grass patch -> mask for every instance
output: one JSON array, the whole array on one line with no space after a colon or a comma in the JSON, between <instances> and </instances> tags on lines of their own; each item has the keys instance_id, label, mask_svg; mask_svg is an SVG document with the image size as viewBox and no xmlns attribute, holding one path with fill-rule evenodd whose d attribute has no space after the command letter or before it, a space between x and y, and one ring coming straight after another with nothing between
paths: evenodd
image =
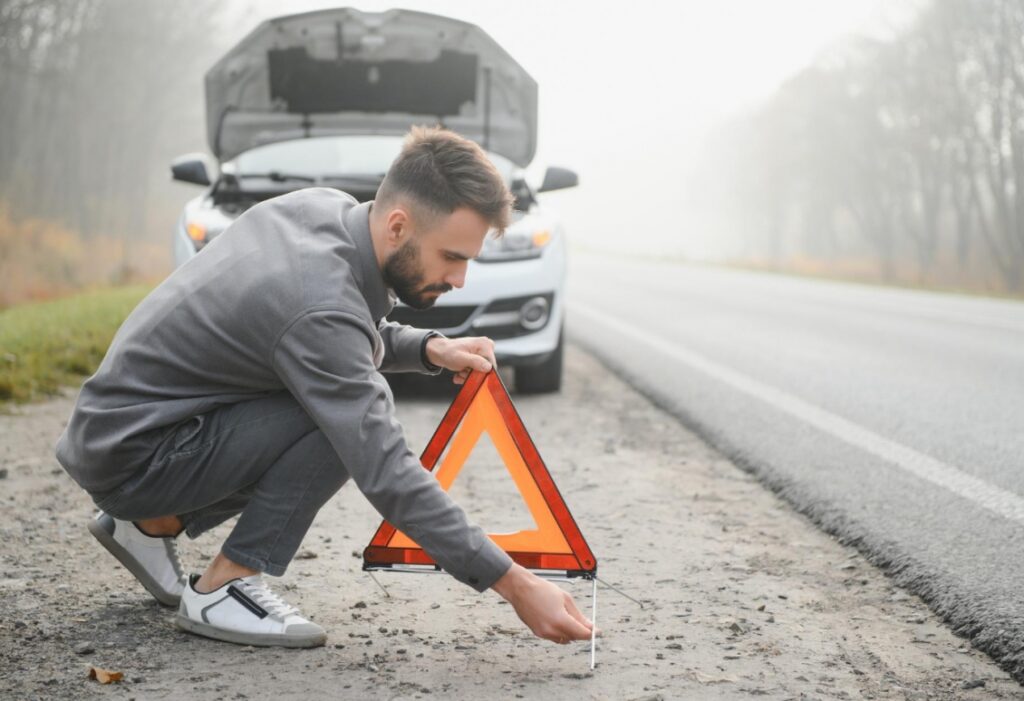
<instances>
[{"instance_id":1,"label":"grass patch","mask_svg":"<svg viewBox=\"0 0 1024 701\"><path fill-rule=\"evenodd\" d=\"M0 402L25 402L55 394L60 387L77 382L83 377L93 373L104 356L116 331L129 313L152 288L148 285L134 285L93 291L58 300L21 305L0 311Z\"/></svg>"}]
</instances>

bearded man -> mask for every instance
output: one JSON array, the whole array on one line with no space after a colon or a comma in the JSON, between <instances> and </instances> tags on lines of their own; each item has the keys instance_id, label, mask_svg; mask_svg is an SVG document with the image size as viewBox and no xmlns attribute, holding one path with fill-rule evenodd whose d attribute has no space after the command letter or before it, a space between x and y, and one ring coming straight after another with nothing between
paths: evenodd
<instances>
[{"instance_id":1,"label":"bearded man","mask_svg":"<svg viewBox=\"0 0 1024 701\"><path fill-rule=\"evenodd\" d=\"M162 605L178 606L176 625L193 633L238 644L307 647L324 644L327 633L270 590L262 575L282 576L319 510L350 478L382 516L412 538L451 576L481 592L491 588L507 600L535 635L561 643L590 638L592 626L566 592L513 563L464 513L408 448L394 414L393 397L380 372L454 372L456 382L496 366L489 338L450 338L386 321L396 297L416 308L430 307L442 293L464 284L468 261L478 255L490 228L502 232L509 222L512 197L504 180L477 144L442 129L413 129L373 201L361 204L340 191L311 187L256 204L144 299L119 329L97 373L84 384L57 451L58 460L101 509L88 529ZM192 539L237 515L237 523L203 573L184 577L174 540L183 531Z\"/></svg>"}]
</instances>

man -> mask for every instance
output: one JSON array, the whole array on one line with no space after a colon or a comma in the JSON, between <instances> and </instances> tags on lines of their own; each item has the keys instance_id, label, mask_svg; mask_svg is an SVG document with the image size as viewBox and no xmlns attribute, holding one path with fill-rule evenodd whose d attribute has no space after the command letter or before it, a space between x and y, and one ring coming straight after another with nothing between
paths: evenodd
<instances>
[{"instance_id":1,"label":"man","mask_svg":"<svg viewBox=\"0 0 1024 701\"><path fill-rule=\"evenodd\" d=\"M255 205L150 294L123 323L97 373L86 382L57 449L58 460L101 508L89 530L164 605L178 605L177 626L196 634L242 644L305 647L324 644L327 634L272 592L260 575L283 575L320 507L351 477L374 508L413 539L451 575L479 591L494 588L537 636L562 643L590 637L592 627L566 592L519 567L467 518L408 448L393 414L393 398L379 371L454 372L459 383L473 370L487 372L495 366L492 341L485 338L452 339L385 321L395 296L413 307L428 308L443 293L464 283L468 260L478 255L490 227L502 232L508 223L512 198L502 178L477 145L441 129L413 129L372 203L359 204L343 193L319 187L298 191ZM205 572L185 579L175 551L175 537L183 531L193 538L238 514L238 522Z\"/></svg>"}]
</instances>

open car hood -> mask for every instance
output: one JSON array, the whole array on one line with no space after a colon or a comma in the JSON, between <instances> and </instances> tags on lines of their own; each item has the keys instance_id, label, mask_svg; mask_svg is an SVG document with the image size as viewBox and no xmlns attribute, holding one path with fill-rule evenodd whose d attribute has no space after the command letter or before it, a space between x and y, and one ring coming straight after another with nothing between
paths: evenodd
<instances>
[{"instance_id":1,"label":"open car hood","mask_svg":"<svg viewBox=\"0 0 1024 701\"><path fill-rule=\"evenodd\" d=\"M524 167L532 160L536 147L537 85L530 75L484 31L471 24L432 14L403 10L375 13L339 8L280 17L263 22L206 73L207 136L213 153L223 162L247 150L268 143L315 136L406 133L411 126L441 124Z\"/></svg>"}]
</instances>

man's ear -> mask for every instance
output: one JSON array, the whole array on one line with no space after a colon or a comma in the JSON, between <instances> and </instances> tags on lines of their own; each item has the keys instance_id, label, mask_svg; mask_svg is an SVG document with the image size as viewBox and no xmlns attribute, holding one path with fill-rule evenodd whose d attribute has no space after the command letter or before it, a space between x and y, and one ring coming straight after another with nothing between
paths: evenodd
<instances>
[{"instance_id":1,"label":"man's ear","mask_svg":"<svg viewBox=\"0 0 1024 701\"><path fill-rule=\"evenodd\" d=\"M411 225L409 213L405 208L399 206L391 209L386 216L385 222L386 226L386 241L389 247L393 249L399 248L408 238L411 234Z\"/></svg>"}]
</instances>

